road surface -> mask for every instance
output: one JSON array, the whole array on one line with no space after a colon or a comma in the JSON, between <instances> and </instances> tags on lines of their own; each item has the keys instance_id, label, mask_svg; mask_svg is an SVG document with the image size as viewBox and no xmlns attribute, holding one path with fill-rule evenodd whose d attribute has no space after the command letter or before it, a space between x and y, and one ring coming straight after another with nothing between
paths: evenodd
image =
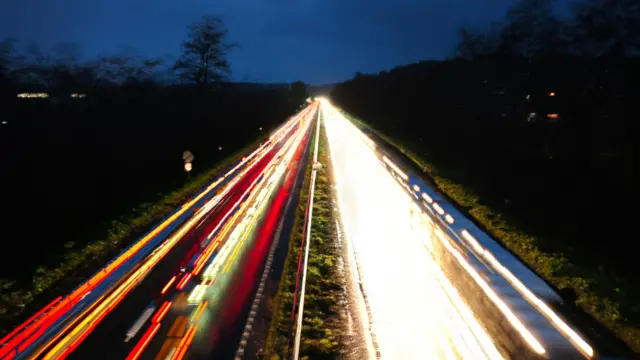
<instances>
[{"instance_id":1,"label":"road surface","mask_svg":"<svg viewBox=\"0 0 640 360\"><path fill-rule=\"evenodd\" d=\"M313 103L282 126L267 141L181 207L70 294L60 297L0 341L0 359L186 359L233 358L243 331L247 333L247 317L269 253L298 174L303 171L313 123L318 117L326 130L336 194L341 232L351 251L347 260L363 303L360 313L366 319L370 357L390 359L613 359L618 354L596 341L561 311L562 298L540 278L461 213L394 154L374 141L341 115L327 100Z\"/></svg>"},{"instance_id":2,"label":"road surface","mask_svg":"<svg viewBox=\"0 0 640 360\"><path fill-rule=\"evenodd\" d=\"M196 358L233 354L246 317L247 307L254 293L277 222L296 175L304 162L301 155L308 143L309 131L317 110L316 103L289 120L263 144L164 221L71 294L60 298L2 340L0 359L31 358L54 359L70 358L125 359L145 358L176 359L185 357Z\"/></svg>"},{"instance_id":3,"label":"road surface","mask_svg":"<svg viewBox=\"0 0 640 360\"><path fill-rule=\"evenodd\" d=\"M349 259L354 270L352 276L361 284L368 320L371 324L370 336L380 357L388 359L562 359L613 358L619 354L610 352L607 346L598 346L557 310L554 305L562 303L561 297L541 279L470 221L411 169L405 168L399 160L343 116L329 101L322 99L321 114L327 133L341 225L353 251Z\"/></svg>"}]
</instances>

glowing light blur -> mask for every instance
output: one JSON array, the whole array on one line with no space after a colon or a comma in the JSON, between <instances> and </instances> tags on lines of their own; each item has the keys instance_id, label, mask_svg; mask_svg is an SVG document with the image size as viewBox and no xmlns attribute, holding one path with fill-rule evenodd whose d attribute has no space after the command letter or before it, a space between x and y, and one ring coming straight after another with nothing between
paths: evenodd
<instances>
[{"instance_id":1,"label":"glowing light blur","mask_svg":"<svg viewBox=\"0 0 640 360\"><path fill-rule=\"evenodd\" d=\"M341 196L345 188L348 194L340 197L341 209L345 208L343 197L348 199L346 207L352 207L355 219L359 219L360 223L349 218L349 214L342 213L345 228L358 229L346 231L352 237L368 244L362 248L371 247L376 237L381 237L380 230L370 230L392 216L403 216L400 206L395 212L386 212L393 206L381 200L390 200L387 194L398 189L408 197L403 187L416 197L420 190L418 186L409 187L404 172L386 156L382 156L383 163L389 168L390 172L400 183L393 181L384 188L381 184L377 187L369 186L374 182L381 182L384 172L366 168L374 167L375 161L365 161L366 157L378 158L373 151L366 151L366 146L357 140L359 131L326 102L323 106L323 110L331 114L326 121L338 189ZM420 229L418 239L431 252L435 241L440 242L446 250L472 278L489 300L493 302L512 327L535 353L546 356L547 351L542 343L528 326L525 315L517 315L507 302L502 299L486 279L486 274L482 274L469 262L467 252L461 248L459 243L446 235L416 204L410 216L416 228ZM530 304L549 320L550 324L587 358L594 357L594 349L573 329L541 299L466 230L458 228L446 229L460 233L464 240L485 262L486 266L494 269ZM406 235L401 235L403 230L399 223L393 225L394 232L388 235L389 244L393 238L393 244L379 254L378 265L382 263L389 264L389 255ZM456 352L464 357L475 355L475 350L468 352L471 348L461 349L462 344L470 345L467 341L458 341L453 337L451 343L455 346L452 354L448 344L443 344L443 335L436 336L441 346L441 355L447 357ZM431 208L452 226L455 222L453 216L449 214L426 193L422 193L422 206ZM440 273L436 263L427 261L427 265L447 294L451 294L446 283L447 279ZM367 205L353 203L367 201L367 197L376 201ZM460 306L456 314L461 314L466 311ZM397 257L405 261L410 257L406 255ZM476 327L472 323L465 321L471 329ZM384 212L386 216L377 217L376 213ZM407 265L391 262L394 267ZM454 297L448 296L452 303L457 303ZM382 342L379 328L376 336ZM437 304L446 308L447 302ZM366 284L375 287L375 283ZM389 291L396 294L400 291ZM488 343L484 342L485 350ZM376 301L370 298L369 302Z\"/></svg>"},{"instance_id":2,"label":"glowing light blur","mask_svg":"<svg viewBox=\"0 0 640 360\"><path fill-rule=\"evenodd\" d=\"M464 269L470 274L473 279L481 288L489 298L499 309L516 330L519 332L522 337L531 347L537 354L544 354L546 350L539 341L514 313L512 309L502 300L477 271L471 267L464 257L449 241L440 230L436 229L435 232L437 236L445 247L449 250Z\"/></svg>"},{"instance_id":3,"label":"glowing light blur","mask_svg":"<svg viewBox=\"0 0 640 360\"><path fill-rule=\"evenodd\" d=\"M287 139L283 146L240 197L232 208L239 207L238 211L227 213L208 237L215 236L195 262L195 269L189 275L197 276L207 263L208 265L201 276L202 281L192 289L187 299L188 304L197 306L192 312L189 322L191 325L177 347L170 347L173 341L170 334L160 354L168 354L167 359L181 359L186 356L189 347L196 333L200 319L205 312L208 305L207 296L208 289L212 289L212 293L216 291L214 286L220 278L226 274L239 256L244 246L248 241L261 215L268 211L269 197L276 192L279 179L285 174L284 169L290 165L292 159L307 133L311 118L295 118L291 119L295 126L299 119L303 126L296 129ZM213 260L209 263L214 250L221 246ZM284 125L283 129L291 130L292 126ZM221 228L220 233L216 231Z\"/></svg>"},{"instance_id":4,"label":"glowing light blur","mask_svg":"<svg viewBox=\"0 0 640 360\"><path fill-rule=\"evenodd\" d=\"M373 329L383 358L396 359L418 359L455 358L498 359L503 358L491 339L446 277L438 270L438 265L425 248L425 234L410 216L415 205L409 195L383 167L371 149L363 142L359 131L331 107L323 105L324 120L328 136L342 222L349 242L355 249L363 285L366 290L373 320ZM405 181L409 177L389 159L384 157L383 162Z\"/></svg>"},{"instance_id":5,"label":"glowing light blur","mask_svg":"<svg viewBox=\"0 0 640 360\"><path fill-rule=\"evenodd\" d=\"M180 239L207 214L203 211L197 211L191 218L146 258L134 272L104 299L101 298L99 304L89 312L87 316L78 323L72 323L73 330L63 338L45 355L44 359L51 359L64 357L78 345L93 329L137 284L174 246ZM246 174L250 168L246 168L229 182L223 191L212 199L207 206L210 207L222 198L229 191L230 187ZM250 158L255 156L259 159L274 147L275 143L264 144L249 157L242 162L246 162ZM300 141L303 129L297 129L297 135L289 137L286 144L280 152L281 153L289 149L290 145ZM184 288L193 275L188 273L178 282L177 290ZM209 186L207 190L191 201L193 203L217 186L224 178L224 177ZM289 122L275 133L278 134L282 131L288 132L296 124L295 120ZM176 354L176 358L183 357L187 348L179 348ZM271 170L273 166L268 166L263 172ZM183 206L180 211L185 212L187 207ZM208 284L200 291L206 291ZM254 183L261 178L258 176ZM263 181L269 178L265 176ZM252 184L248 191L254 186ZM236 166L241 167L241 163Z\"/></svg>"},{"instance_id":6,"label":"glowing light blur","mask_svg":"<svg viewBox=\"0 0 640 360\"><path fill-rule=\"evenodd\" d=\"M434 209L438 214L443 215L445 212L440 205L434 202L432 205Z\"/></svg>"},{"instance_id":7,"label":"glowing light blur","mask_svg":"<svg viewBox=\"0 0 640 360\"><path fill-rule=\"evenodd\" d=\"M206 288L203 284L198 284L192 291L187 300L189 304L190 303L199 303L202 299L207 289Z\"/></svg>"},{"instance_id":8,"label":"glowing light blur","mask_svg":"<svg viewBox=\"0 0 640 360\"><path fill-rule=\"evenodd\" d=\"M165 286L162 290L161 293L162 294L164 294L170 287L176 279L176 276L173 276Z\"/></svg>"},{"instance_id":9,"label":"glowing light blur","mask_svg":"<svg viewBox=\"0 0 640 360\"><path fill-rule=\"evenodd\" d=\"M530 290L510 271L496 259L492 253L482 247L474 237L465 230L462 230L462 237L471 244L475 251L480 254L496 269L524 296L548 318L552 321L553 325L574 344L578 347L583 354L589 358L593 357L594 351L592 347L581 337L565 322L543 301L539 298Z\"/></svg>"},{"instance_id":10,"label":"glowing light blur","mask_svg":"<svg viewBox=\"0 0 640 360\"><path fill-rule=\"evenodd\" d=\"M46 93L21 93L16 96L19 98L48 98L50 94Z\"/></svg>"},{"instance_id":11,"label":"glowing light blur","mask_svg":"<svg viewBox=\"0 0 640 360\"><path fill-rule=\"evenodd\" d=\"M398 166L385 156L384 155L383 160L384 162L393 169L394 172L398 175L404 180L407 181L408 179L408 175L401 170L400 169Z\"/></svg>"}]
</instances>

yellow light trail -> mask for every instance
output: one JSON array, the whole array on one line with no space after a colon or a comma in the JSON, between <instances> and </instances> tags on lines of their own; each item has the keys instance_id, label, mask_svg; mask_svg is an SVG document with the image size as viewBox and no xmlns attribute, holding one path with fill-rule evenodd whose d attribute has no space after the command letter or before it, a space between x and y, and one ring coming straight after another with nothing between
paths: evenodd
<instances>
[{"instance_id":1,"label":"yellow light trail","mask_svg":"<svg viewBox=\"0 0 640 360\"><path fill-rule=\"evenodd\" d=\"M262 177L258 183L254 182L247 189L249 195L238 210L230 219L226 220L223 229L211 243L219 244L227 235L229 231L233 230L212 263L207 268L203 274L204 280L192 292L189 298L196 302L200 301L208 289L215 284L219 277L228 271L230 266L235 262L239 252L251 234L250 230L256 225L259 215L266 207L267 202L263 200L269 196L268 194L258 199L261 192L265 190L264 194L273 192L278 179L272 179L270 175L283 176L282 172L276 172L277 158L283 155L279 162L289 164L306 133L311 122L307 120L304 127L298 129L287 141L262 172ZM197 329L197 323L207 307L201 303L192 314L190 322L194 324L189 330L171 359L182 359L185 355ZM256 206L256 201L258 206L256 213L248 219L247 209ZM207 263L209 256L203 256L200 260L200 267ZM223 262L224 266L222 271L217 271ZM245 194L243 194L239 201L243 199ZM237 221L242 217L244 218L239 222Z\"/></svg>"},{"instance_id":2,"label":"yellow light trail","mask_svg":"<svg viewBox=\"0 0 640 360\"><path fill-rule=\"evenodd\" d=\"M127 294L147 272L157 264L173 247L207 212L198 212L174 234L154 251L131 275L102 301L67 335L61 340L45 355L44 360L55 359L64 354L65 349L69 348L85 337L87 332L91 330L101 318ZM212 184L206 190L186 204L182 206L181 210L149 234L145 239L149 238L161 230L162 226L168 223L191 207L189 204L193 204L206 195L207 192L215 188L224 178L224 176ZM255 155L260 154L256 162L260 160L267 152L263 151L266 146L269 150L274 147L274 143L265 143L253 153L234 168L237 169ZM252 167L247 167L239 174L234 179L242 178ZM142 241L133 247L126 253L123 256L134 250ZM225 191L229 190L231 184L227 184ZM76 320L71 324L75 324Z\"/></svg>"}]
</instances>

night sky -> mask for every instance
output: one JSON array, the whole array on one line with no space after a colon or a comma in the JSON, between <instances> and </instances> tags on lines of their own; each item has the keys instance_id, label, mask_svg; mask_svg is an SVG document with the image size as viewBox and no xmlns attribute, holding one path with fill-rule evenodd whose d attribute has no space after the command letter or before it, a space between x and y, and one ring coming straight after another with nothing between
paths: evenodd
<instances>
[{"instance_id":1,"label":"night sky","mask_svg":"<svg viewBox=\"0 0 640 360\"><path fill-rule=\"evenodd\" d=\"M230 57L234 80L273 82L301 80L313 84L324 84L348 79L357 72L374 72L421 60L443 58L452 54L457 29L461 24L478 25L502 18L506 10L515 0L268 0L181 0L1 0L0 5L0 38L13 37L25 43L36 40L44 49L60 41L80 43L86 56L117 52L123 45L135 47L140 54L147 56L165 56L178 54L187 24L197 20L204 14L221 14L230 32L230 40L238 42L242 48L234 50Z\"/></svg>"}]
</instances>

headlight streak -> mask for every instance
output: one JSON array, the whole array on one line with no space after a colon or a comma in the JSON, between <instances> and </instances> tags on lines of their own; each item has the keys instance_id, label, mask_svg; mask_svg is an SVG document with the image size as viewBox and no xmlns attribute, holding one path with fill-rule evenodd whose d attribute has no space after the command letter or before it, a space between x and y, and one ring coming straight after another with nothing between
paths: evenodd
<instances>
[{"instance_id":1,"label":"headlight streak","mask_svg":"<svg viewBox=\"0 0 640 360\"><path fill-rule=\"evenodd\" d=\"M438 203L434 202L432 205L435 211L440 215L444 215L445 211L440 206Z\"/></svg>"},{"instance_id":2,"label":"headlight streak","mask_svg":"<svg viewBox=\"0 0 640 360\"><path fill-rule=\"evenodd\" d=\"M520 280L495 258L491 252L485 249L478 243L476 239L465 230L462 233L463 238L473 245L474 250L480 254L500 273L524 296L546 316L573 344L577 346L584 355L590 358L594 355L593 348L588 344L552 310L549 306L526 287Z\"/></svg>"},{"instance_id":3,"label":"headlight streak","mask_svg":"<svg viewBox=\"0 0 640 360\"><path fill-rule=\"evenodd\" d=\"M401 170L400 169L398 166L385 156L383 156L383 161L389 166L393 169L393 171L405 181L408 181L408 175Z\"/></svg>"},{"instance_id":4,"label":"headlight streak","mask_svg":"<svg viewBox=\"0 0 640 360\"><path fill-rule=\"evenodd\" d=\"M516 276L495 257L490 251L483 248L474 237L465 230L458 228L448 231L460 231L461 236L482 259L492 267L502 276L532 305L540 311L561 334L586 357L590 358L594 356L594 350L580 335L565 322L539 297L534 293ZM508 311L505 315L535 352L542 354L545 350L541 343L522 325L514 314L508 315ZM382 158L384 163L401 184L413 194L420 191L418 185L413 185L411 190L406 184L407 178L405 173L384 155ZM425 203L422 204L427 208L429 203L432 209L440 215L449 225L454 224L455 220L451 214L447 214L427 193L420 194ZM466 262L459 249L455 249L450 241L445 241L445 237L441 230L437 230L437 237L454 256L457 260ZM487 296L504 312L508 307L493 291L493 296L487 292ZM324 102L323 110L329 107L332 112L337 114L336 110L331 107L328 102ZM481 287L486 292L487 288L492 293L490 286L485 282ZM476 271L467 263L468 268L463 265L466 271ZM477 277L472 275L475 280L485 281L476 273ZM356 133L364 134L349 123ZM369 143L365 140L365 144L371 147ZM345 118L343 122L349 122Z\"/></svg>"},{"instance_id":5,"label":"headlight streak","mask_svg":"<svg viewBox=\"0 0 640 360\"><path fill-rule=\"evenodd\" d=\"M363 279L363 286L367 287L369 295L376 337L380 346L382 357L395 358L457 358L451 343L459 354L471 358L498 359L502 358L491 339L482 328L464 302L448 283L444 281L445 277L429 270L418 277L417 269L410 272L410 282L426 276L425 281L419 283L419 293L431 294L423 297L417 295L405 296L396 304L389 303L385 299L393 300L402 288L375 289L374 283L367 283L367 275ZM364 184L353 186L355 192L350 195L342 183L361 178L366 178L367 185L376 180L375 170L364 170L378 165L373 155L360 149L355 142L349 141L349 128L342 124L327 111L325 115L325 123L338 197L338 205L346 234L353 247L358 249L358 259L362 257L371 264L379 264L383 258L389 270L395 267L390 258L392 252L368 254L374 248L365 244L380 236L378 241L391 240L378 233L384 230L381 226L373 225L394 215L401 220L404 214L397 214L394 205L384 201L391 195L376 193L380 195L370 196L377 188L371 186L364 188ZM425 264L424 257L428 256L426 263L433 261L427 252L407 251L417 257L415 261L404 258L397 258L405 268L409 264ZM357 198L365 201L349 213L345 206L345 197L354 203ZM409 344L404 341L394 340L395 336L414 337L421 338ZM413 316L408 315L401 319L397 312L403 313L402 307L417 313ZM420 306L410 307L416 300L409 301L414 297L427 300ZM383 326L385 317L393 319L395 325ZM376 273L371 266L367 268L366 263L363 267L364 272ZM397 335L392 331L396 326L405 330ZM416 329L414 321L419 321L421 327ZM377 206L372 202L366 199L376 199ZM384 184L392 184L390 177ZM400 189L393 193L405 194ZM401 282L401 278L394 278L396 283ZM384 161L391 168L393 163ZM438 268L433 262L430 266ZM354 214L352 219L347 213ZM399 231L396 236L401 237ZM391 248L399 246L395 244Z\"/></svg>"},{"instance_id":6,"label":"headlight streak","mask_svg":"<svg viewBox=\"0 0 640 360\"><path fill-rule=\"evenodd\" d=\"M536 338L524 325L519 318L515 315L511 309L494 291L475 269L473 269L460 252L456 249L452 247L449 241L442 232L442 231L436 228L435 232L438 238L445 247L456 259L459 263L482 289L489 298L499 309L505 316L515 329L519 332L522 337L531 347L537 354L544 354L546 351L542 345Z\"/></svg>"},{"instance_id":7,"label":"headlight streak","mask_svg":"<svg viewBox=\"0 0 640 360\"><path fill-rule=\"evenodd\" d=\"M168 358L177 359L184 357L195 335L200 317L204 314L208 301L201 302L209 288L214 285L221 273L215 274L225 259L227 262L224 273L233 262L237 253L250 233L249 230L257 220L249 210L244 211L251 203L255 203L250 209L258 208L257 213L263 210L266 205L265 199L267 193L262 185L275 185L276 177L268 175L275 170L274 164L281 160L288 163L292 156L287 156L283 159L277 154L264 169L261 175L256 176L256 180L251 184L233 207L241 206L228 221L226 219L230 212L223 219L220 223L225 223L223 229L203 252L195 263L196 267L191 274L197 275L200 270L207 262L213 251L230 230L234 229L231 234L210 266L203 276L204 280L193 289L187 300L191 304L198 304L197 308L193 311L189 321L192 325L182 340L178 348L174 348ZM293 139L302 139L301 135L291 137L279 152L279 155L297 141ZM235 251L228 260L229 251L239 236L243 236L243 241L236 245ZM246 214L239 224L236 220L244 213Z\"/></svg>"}]
</instances>

